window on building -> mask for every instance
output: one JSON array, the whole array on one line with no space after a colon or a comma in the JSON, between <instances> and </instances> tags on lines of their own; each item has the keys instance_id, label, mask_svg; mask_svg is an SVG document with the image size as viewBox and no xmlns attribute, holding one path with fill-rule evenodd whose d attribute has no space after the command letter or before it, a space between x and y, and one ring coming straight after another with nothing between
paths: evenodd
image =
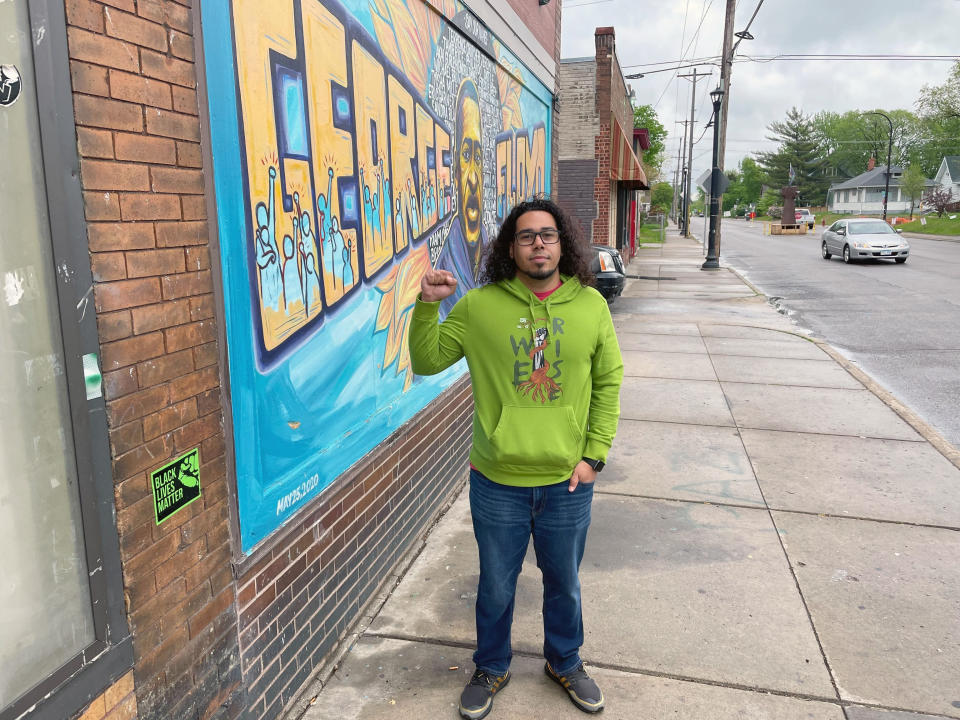
<instances>
[{"instance_id":1,"label":"window on building","mask_svg":"<svg viewBox=\"0 0 960 720\"><path fill-rule=\"evenodd\" d=\"M35 704L34 717L63 717L109 679L111 663L130 663L129 641L120 657L110 652L127 635L121 609L109 605L106 588L119 583L115 528L105 527L98 515L96 448L107 448L99 383L86 390L84 364L97 379L96 357L83 351L96 348L96 328L91 298L85 323L63 310L78 307L71 293L81 282L88 288L90 271L84 246L77 255L76 239L57 234L61 227L83 228L82 218L70 218L65 198L59 141L74 129L40 125L41 108L56 102L56 82L38 88L37 79L55 63L51 43L60 42L59 84L70 104L62 11L51 35L46 11L56 4L33 3L34 20L44 22L50 42L35 45L27 0L0 3L0 27L18 30L0 35L0 56L5 67L0 83L0 155L5 161L0 180L0 216L6 229L16 228L15 238L5 232L0 247L0 410L0 545L4 550L4 568L0 584L0 718L15 717ZM110 492L109 459L106 455L106 478L101 457L99 490ZM88 420L91 409L99 411L100 428ZM71 252L88 264L78 269ZM47 184L51 169L61 181ZM73 113L57 113L62 121Z\"/></svg>"}]
</instances>

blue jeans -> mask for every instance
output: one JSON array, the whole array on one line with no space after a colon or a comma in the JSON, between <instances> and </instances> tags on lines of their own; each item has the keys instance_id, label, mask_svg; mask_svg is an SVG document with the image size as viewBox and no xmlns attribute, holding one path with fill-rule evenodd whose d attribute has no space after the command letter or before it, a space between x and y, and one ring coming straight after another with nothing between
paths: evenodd
<instances>
[{"instance_id":1,"label":"blue jeans","mask_svg":"<svg viewBox=\"0 0 960 720\"><path fill-rule=\"evenodd\" d=\"M508 670L512 658L511 631L517 581L531 534L543 582L544 656L557 674L566 673L580 664L579 650L583 642L580 584L578 574L590 522L593 484L581 484L571 493L566 482L534 488L514 487L495 483L474 469L470 472L470 504L480 561L480 570L476 608L477 647L473 659L477 668L499 676Z\"/></svg>"}]
</instances>

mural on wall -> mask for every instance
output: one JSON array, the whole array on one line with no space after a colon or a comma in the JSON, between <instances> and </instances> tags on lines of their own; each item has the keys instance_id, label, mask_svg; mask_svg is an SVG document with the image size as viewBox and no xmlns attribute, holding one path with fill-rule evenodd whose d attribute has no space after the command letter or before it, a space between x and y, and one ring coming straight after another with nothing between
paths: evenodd
<instances>
[{"instance_id":1,"label":"mural on wall","mask_svg":"<svg viewBox=\"0 0 960 720\"><path fill-rule=\"evenodd\" d=\"M531 194L549 192L550 92L461 4L452 0L236 0L202 5L235 438L240 524L244 551L254 545L439 394L466 370L462 365L432 378L414 378L405 337L421 277L428 266L447 268L459 278L458 296L476 285L483 251L512 205Z\"/></svg>"}]
</instances>

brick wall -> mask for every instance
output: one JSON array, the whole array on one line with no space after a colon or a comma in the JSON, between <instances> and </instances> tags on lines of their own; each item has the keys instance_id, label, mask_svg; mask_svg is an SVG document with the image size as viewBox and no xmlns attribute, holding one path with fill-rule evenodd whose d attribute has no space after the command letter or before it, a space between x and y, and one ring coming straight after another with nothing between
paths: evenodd
<instances>
[{"instance_id":1,"label":"brick wall","mask_svg":"<svg viewBox=\"0 0 960 720\"><path fill-rule=\"evenodd\" d=\"M594 197L597 202L597 218L593 225L593 233L592 242L596 244L611 244L611 224L615 215L615 196L611 192L610 174L611 162L612 117L613 69L615 62L615 36L613 27L600 27L595 30L596 88L595 110L598 121L598 131L595 137L595 156L597 160L597 174L594 184Z\"/></svg>"},{"instance_id":2,"label":"brick wall","mask_svg":"<svg viewBox=\"0 0 960 720\"><path fill-rule=\"evenodd\" d=\"M464 378L402 427L325 492L318 503L281 532L240 573L238 580L243 674L248 686L249 720L272 720L294 699L309 678L322 671L331 654L401 558L411 548L466 481L473 404L468 378Z\"/></svg>"},{"instance_id":3,"label":"brick wall","mask_svg":"<svg viewBox=\"0 0 960 720\"><path fill-rule=\"evenodd\" d=\"M559 170L559 156L557 144L562 136L559 114L559 95L561 84L559 76L561 51L562 2L557 2L555 13L553 58L555 75L553 92L554 100L551 111L552 118L551 159L551 176L553 184L552 190L555 197L557 194L557 181Z\"/></svg>"},{"instance_id":4,"label":"brick wall","mask_svg":"<svg viewBox=\"0 0 960 720\"><path fill-rule=\"evenodd\" d=\"M555 0L544 6L540 6L536 0L508 0L510 6L517 14L529 30L536 38L550 57L559 57L560 0Z\"/></svg>"},{"instance_id":5,"label":"brick wall","mask_svg":"<svg viewBox=\"0 0 960 720\"><path fill-rule=\"evenodd\" d=\"M79 716L77 720L134 720L137 716L137 704L134 692L134 683L133 672L129 671L102 694L94 699Z\"/></svg>"},{"instance_id":6,"label":"brick wall","mask_svg":"<svg viewBox=\"0 0 960 720\"><path fill-rule=\"evenodd\" d=\"M595 110L596 86L596 62L592 60L571 62L562 62L559 67L558 76L558 136L554 140L557 155L560 160L595 158L595 138L599 130L598 117Z\"/></svg>"},{"instance_id":7,"label":"brick wall","mask_svg":"<svg viewBox=\"0 0 960 720\"><path fill-rule=\"evenodd\" d=\"M614 47L611 65L611 97L612 111L627 137L628 141L632 144L633 112L631 100L629 96L629 92L623 72L620 66L617 54Z\"/></svg>"},{"instance_id":8,"label":"brick wall","mask_svg":"<svg viewBox=\"0 0 960 720\"><path fill-rule=\"evenodd\" d=\"M578 222L582 236L588 240L592 239L593 224L597 214L597 203L592 192L597 175L597 161L593 159L569 159L559 161L558 179L556 196L559 204Z\"/></svg>"},{"instance_id":9,"label":"brick wall","mask_svg":"<svg viewBox=\"0 0 960 720\"><path fill-rule=\"evenodd\" d=\"M99 331L126 605L135 651L134 679L136 712L142 720L234 717L239 711L239 658L227 504L216 321L208 242L190 3L167 0L67 0L68 38L80 167ZM155 522L149 471L199 445L202 497L159 526Z\"/></svg>"}]
</instances>

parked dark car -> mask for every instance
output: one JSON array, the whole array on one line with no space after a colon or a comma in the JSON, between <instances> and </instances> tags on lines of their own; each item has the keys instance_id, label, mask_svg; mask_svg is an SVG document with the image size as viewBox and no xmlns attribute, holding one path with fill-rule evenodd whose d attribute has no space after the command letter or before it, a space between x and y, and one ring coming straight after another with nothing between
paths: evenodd
<instances>
[{"instance_id":1,"label":"parked dark car","mask_svg":"<svg viewBox=\"0 0 960 720\"><path fill-rule=\"evenodd\" d=\"M605 245L592 245L595 255L591 263L591 269L596 277L596 286L599 292L611 303L622 293L625 281L624 265L620 253L616 248Z\"/></svg>"}]
</instances>

